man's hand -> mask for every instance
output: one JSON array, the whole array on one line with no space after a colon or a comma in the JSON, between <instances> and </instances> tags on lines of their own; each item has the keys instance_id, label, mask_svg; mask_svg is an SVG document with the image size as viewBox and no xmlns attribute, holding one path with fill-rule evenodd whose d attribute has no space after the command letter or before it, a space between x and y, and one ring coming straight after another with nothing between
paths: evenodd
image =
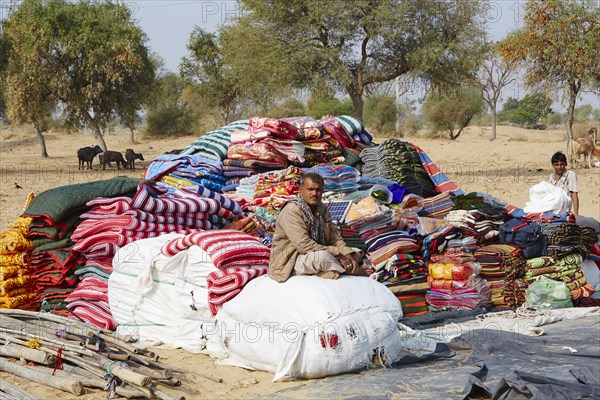
<instances>
[{"instance_id":1,"label":"man's hand","mask_svg":"<svg viewBox=\"0 0 600 400\"><path fill-rule=\"evenodd\" d=\"M368 276L374 272L374 269L371 267L364 268L361 264L362 258L362 253L357 252L344 256L340 256L338 259L340 263L345 270L348 275Z\"/></svg>"},{"instance_id":2,"label":"man's hand","mask_svg":"<svg viewBox=\"0 0 600 400\"><path fill-rule=\"evenodd\" d=\"M338 258L338 259L343 268L345 269L346 273L352 275L354 271L355 272L359 265L357 261L350 255L343 255Z\"/></svg>"}]
</instances>

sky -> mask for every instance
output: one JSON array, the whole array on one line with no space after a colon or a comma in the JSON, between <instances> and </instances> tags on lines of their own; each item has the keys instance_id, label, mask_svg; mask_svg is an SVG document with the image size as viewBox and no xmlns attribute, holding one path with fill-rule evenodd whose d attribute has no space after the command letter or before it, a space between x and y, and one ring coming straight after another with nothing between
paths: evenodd
<instances>
[{"instance_id":1,"label":"sky","mask_svg":"<svg viewBox=\"0 0 600 400\"><path fill-rule=\"evenodd\" d=\"M177 71L180 60L186 53L186 45L190 33L196 25L210 32L215 32L219 25L238 13L237 2L230 0L142 0L128 1L124 1L133 12L134 18L148 35L149 39L149 47L165 59L167 69ZM507 1L491 1L487 20L491 37L496 40L503 38L508 32L518 26L522 19L524 1L505 0Z\"/></svg>"},{"instance_id":2,"label":"sky","mask_svg":"<svg viewBox=\"0 0 600 400\"><path fill-rule=\"evenodd\" d=\"M187 53L186 45L194 26L198 26L209 32L215 32L220 24L224 23L228 18L237 15L239 11L237 3L232 0L117 0L126 4L132 11L133 17L148 36L148 45L151 50L161 56L165 61L165 68L173 72L177 71L182 57ZM486 16L488 31L491 39L498 40L504 38L506 34L522 24L525 1L517 0L491 0L489 11ZM503 99L514 97L518 99L522 98L527 92L518 83L504 90ZM590 104L595 108L600 108L600 97L596 94L586 93L581 104L586 103ZM12 0L0 0L0 6L7 4Z\"/></svg>"},{"instance_id":3,"label":"sky","mask_svg":"<svg viewBox=\"0 0 600 400\"><path fill-rule=\"evenodd\" d=\"M152 51L157 53L165 59L165 68L176 73L182 57L187 53L186 45L194 26L198 26L209 32L215 32L222 23L239 12L237 2L230 0L138 0L133 1L123 0L133 11L134 18L149 37L148 45ZM509 0L490 1L490 8L486 18L490 39L499 40L505 37L507 33L520 26L523 19L525 1ZM509 97L513 97L519 99L526 95L526 91L518 82L505 89L502 95L502 101ZM586 93L578 104L590 103L594 108L600 108L600 98L598 94ZM564 108L557 101L553 108L559 110ZM417 97L423 97L416 93Z\"/></svg>"}]
</instances>

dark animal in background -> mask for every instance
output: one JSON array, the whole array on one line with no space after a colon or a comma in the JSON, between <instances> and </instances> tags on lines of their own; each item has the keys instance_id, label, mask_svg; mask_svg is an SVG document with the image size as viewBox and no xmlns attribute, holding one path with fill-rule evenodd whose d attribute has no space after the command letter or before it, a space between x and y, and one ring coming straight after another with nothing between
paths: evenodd
<instances>
[{"instance_id":1,"label":"dark animal in background","mask_svg":"<svg viewBox=\"0 0 600 400\"><path fill-rule=\"evenodd\" d=\"M121 164L125 170L127 168L127 164L121 153L116 151L106 151L100 155L102 167L103 171L108 163L110 166L110 162L117 162L117 169L120 170Z\"/></svg>"},{"instance_id":2,"label":"dark animal in background","mask_svg":"<svg viewBox=\"0 0 600 400\"><path fill-rule=\"evenodd\" d=\"M85 147L81 148L77 151L77 155L79 160L78 170L83 170L85 165L88 169L92 169L92 162L96 154L102 153L102 149L98 144L94 147Z\"/></svg>"},{"instance_id":3,"label":"dark animal in background","mask_svg":"<svg viewBox=\"0 0 600 400\"><path fill-rule=\"evenodd\" d=\"M127 161L129 170L130 169L135 170L135 160L138 159L142 161L144 161L143 155L141 153L137 153L132 150L134 149L126 149L125 154L125 158Z\"/></svg>"}]
</instances>

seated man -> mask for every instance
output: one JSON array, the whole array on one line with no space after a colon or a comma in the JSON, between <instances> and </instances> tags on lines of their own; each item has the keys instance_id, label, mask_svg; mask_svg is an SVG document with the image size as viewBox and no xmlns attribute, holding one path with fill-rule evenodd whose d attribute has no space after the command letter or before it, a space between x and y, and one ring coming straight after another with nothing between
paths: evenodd
<instances>
[{"instance_id":1,"label":"seated man","mask_svg":"<svg viewBox=\"0 0 600 400\"><path fill-rule=\"evenodd\" d=\"M285 282L291 274L304 275L316 275L324 278L335 279L342 273L357 275L368 275L371 271L365 269L360 265L362 258L362 251L346 246L326 207L322 202L324 180L319 174L310 173L303 176L300 181L302 187L297 197L287 202L283 207L277 219L275 233L273 238L269 268L269 277L279 282Z\"/></svg>"}]
</instances>

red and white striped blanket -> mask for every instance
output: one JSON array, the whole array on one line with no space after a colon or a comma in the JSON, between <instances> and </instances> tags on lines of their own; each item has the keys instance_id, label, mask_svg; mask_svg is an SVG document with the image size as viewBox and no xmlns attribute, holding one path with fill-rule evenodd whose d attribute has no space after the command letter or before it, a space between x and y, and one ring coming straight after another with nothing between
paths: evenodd
<instances>
[{"instance_id":1,"label":"red and white striped blanket","mask_svg":"<svg viewBox=\"0 0 600 400\"><path fill-rule=\"evenodd\" d=\"M256 267L250 268L238 267L234 267L223 270L216 271L209 273L207 277L208 287L208 301L210 310L212 315L216 315L222 305L236 296L248 282L257 277L267 274L268 267Z\"/></svg>"},{"instance_id":2,"label":"red and white striped blanket","mask_svg":"<svg viewBox=\"0 0 600 400\"><path fill-rule=\"evenodd\" d=\"M270 249L264 245L256 238L246 233L235 230L224 229L222 230L197 232L189 234L184 237L172 240L161 248L161 253L167 256L173 256L193 245L197 245L209 255L216 268L221 269L238 266L265 265L269 265Z\"/></svg>"}]
</instances>

